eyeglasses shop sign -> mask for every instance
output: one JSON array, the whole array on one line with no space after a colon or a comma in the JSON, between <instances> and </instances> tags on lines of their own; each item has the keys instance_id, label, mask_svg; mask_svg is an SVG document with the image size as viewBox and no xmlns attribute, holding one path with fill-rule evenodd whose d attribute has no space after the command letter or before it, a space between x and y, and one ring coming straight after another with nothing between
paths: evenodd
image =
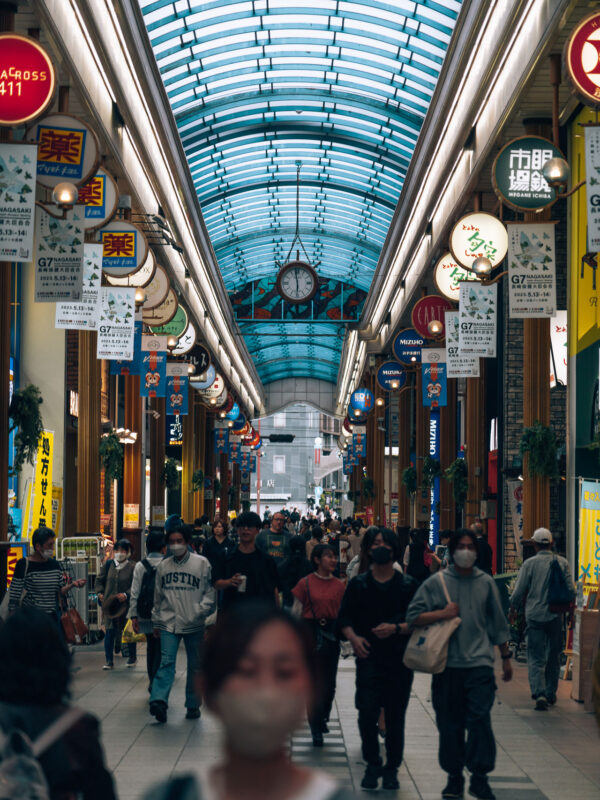
<instances>
[{"instance_id":1,"label":"eyeglasses shop sign","mask_svg":"<svg viewBox=\"0 0 600 800\"><path fill-rule=\"evenodd\" d=\"M542 172L545 163L552 158L564 158L563 153L546 138L535 136L524 136L509 142L497 156L492 169L492 180L495 192L502 201L517 211L529 211L543 209L553 204L557 197L556 192L544 179Z\"/></svg>"}]
</instances>

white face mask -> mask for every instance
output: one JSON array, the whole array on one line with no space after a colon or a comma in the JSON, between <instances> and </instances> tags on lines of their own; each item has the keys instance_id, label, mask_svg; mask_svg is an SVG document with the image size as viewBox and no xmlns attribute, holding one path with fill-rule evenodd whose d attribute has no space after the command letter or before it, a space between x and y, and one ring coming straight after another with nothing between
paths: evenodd
<instances>
[{"instance_id":1,"label":"white face mask","mask_svg":"<svg viewBox=\"0 0 600 800\"><path fill-rule=\"evenodd\" d=\"M43 549L41 552L42 557L46 560L51 560L54 556L54 549Z\"/></svg>"},{"instance_id":2,"label":"white face mask","mask_svg":"<svg viewBox=\"0 0 600 800\"><path fill-rule=\"evenodd\" d=\"M267 688L254 691L241 693L231 693L221 692L217 698L216 709L225 727L228 742L233 752L247 757L264 758L276 754L284 745L287 739L300 725L305 714L306 698L302 695L289 693L280 689Z\"/></svg>"},{"instance_id":3,"label":"white face mask","mask_svg":"<svg viewBox=\"0 0 600 800\"><path fill-rule=\"evenodd\" d=\"M174 544L169 547L174 556L179 557L183 555L186 551L188 547L184 544Z\"/></svg>"},{"instance_id":4,"label":"white face mask","mask_svg":"<svg viewBox=\"0 0 600 800\"><path fill-rule=\"evenodd\" d=\"M123 552L115 552L113 558L114 556L114 560L118 563L121 563L127 559L127 554Z\"/></svg>"},{"instance_id":5,"label":"white face mask","mask_svg":"<svg viewBox=\"0 0 600 800\"><path fill-rule=\"evenodd\" d=\"M476 552L474 550L466 549L456 549L453 555L453 561L459 568L469 568L473 566L476 560L477 556Z\"/></svg>"}]
</instances>

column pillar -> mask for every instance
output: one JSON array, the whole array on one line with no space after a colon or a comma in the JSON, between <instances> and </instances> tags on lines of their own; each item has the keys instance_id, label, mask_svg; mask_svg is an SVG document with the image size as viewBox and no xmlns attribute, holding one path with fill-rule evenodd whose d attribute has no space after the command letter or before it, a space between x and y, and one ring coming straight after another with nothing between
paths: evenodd
<instances>
[{"instance_id":1,"label":"column pillar","mask_svg":"<svg viewBox=\"0 0 600 800\"><path fill-rule=\"evenodd\" d=\"M190 397L190 413L194 412L195 418L195 457L196 469L201 469L206 477L206 412L200 403L194 403ZM193 515L194 519L202 516L204 505L204 486L200 490L193 493Z\"/></svg>"},{"instance_id":2,"label":"column pillar","mask_svg":"<svg viewBox=\"0 0 600 800\"><path fill-rule=\"evenodd\" d=\"M142 427L143 423L142 406L142 400L140 396L140 376L126 375L124 379L124 427L138 434L135 444L124 444L123 506L130 504L138 505L138 527L125 529L134 547L134 555L139 547L141 528L139 523L142 517L143 512L141 508L142 452ZM121 532L117 531L117 536Z\"/></svg>"},{"instance_id":3,"label":"column pillar","mask_svg":"<svg viewBox=\"0 0 600 800\"><path fill-rule=\"evenodd\" d=\"M195 452L196 448L195 437L195 416L193 412L193 408L190 408L188 414L182 417L183 440L182 447L182 468L183 466L181 485L181 514L183 519L188 523L193 522L193 506L192 477L196 468L195 463Z\"/></svg>"},{"instance_id":4,"label":"column pillar","mask_svg":"<svg viewBox=\"0 0 600 800\"><path fill-rule=\"evenodd\" d=\"M100 530L100 471L99 448L101 432L101 398L102 392L101 363L96 356L96 343L97 333L93 331L78 331L78 378L79 410L77 436L77 534L90 534Z\"/></svg>"},{"instance_id":5,"label":"column pillar","mask_svg":"<svg viewBox=\"0 0 600 800\"><path fill-rule=\"evenodd\" d=\"M447 379L447 406L440 408L440 460L442 472L450 466L456 458L456 390L456 379ZM455 505L453 494L452 484L441 475L440 482L440 529L454 529L456 516Z\"/></svg>"},{"instance_id":6,"label":"column pillar","mask_svg":"<svg viewBox=\"0 0 600 800\"><path fill-rule=\"evenodd\" d=\"M398 444L399 448L398 457L398 481L396 490L398 494L398 526L411 526L411 505L410 498L402 482L403 470L410 466L410 450L412 427L411 402L412 388L408 385L400 391L398 399L398 411L399 419Z\"/></svg>"},{"instance_id":7,"label":"column pillar","mask_svg":"<svg viewBox=\"0 0 600 800\"><path fill-rule=\"evenodd\" d=\"M465 506L464 522L468 528L479 515L480 504L486 485L486 460L485 427L485 377L485 360L481 358L481 376L477 378L466 378L466 421L465 426L466 456L468 471L468 491Z\"/></svg>"},{"instance_id":8,"label":"column pillar","mask_svg":"<svg viewBox=\"0 0 600 800\"><path fill-rule=\"evenodd\" d=\"M229 471L228 454L220 453L220 478L221 482L220 503L220 515L222 519L227 519L229 507L228 501L229 485Z\"/></svg>"},{"instance_id":9,"label":"column pillar","mask_svg":"<svg viewBox=\"0 0 600 800\"><path fill-rule=\"evenodd\" d=\"M206 412L204 408L203 410L205 421L205 440L206 444L205 451L205 475L214 479L216 476L216 460L214 451L213 432L212 418ZM212 499L204 497L204 512L212 522L215 515L215 504L216 496L213 485L213 494Z\"/></svg>"},{"instance_id":10,"label":"column pillar","mask_svg":"<svg viewBox=\"0 0 600 800\"><path fill-rule=\"evenodd\" d=\"M164 465L166 450L166 398L154 398L153 403L153 408L160 416L157 420L154 416L150 416L149 424L150 434L150 507L159 506L165 507L165 488L160 479Z\"/></svg>"}]
</instances>

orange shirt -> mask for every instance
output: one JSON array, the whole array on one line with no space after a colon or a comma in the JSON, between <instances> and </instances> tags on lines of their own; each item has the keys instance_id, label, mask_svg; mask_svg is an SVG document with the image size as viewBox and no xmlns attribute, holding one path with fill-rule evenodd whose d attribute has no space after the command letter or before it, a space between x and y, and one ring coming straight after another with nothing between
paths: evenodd
<instances>
[{"instance_id":1,"label":"orange shirt","mask_svg":"<svg viewBox=\"0 0 600 800\"><path fill-rule=\"evenodd\" d=\"M303 619L336 619L338 615L345 589L344 582L334 577L328 578L323 578L313 572L308 578L302 578L292 590L293 596L303 604ZM307 586L307 580L310 593L310 602L308 597Z\"/></svg>"}]
</instances>

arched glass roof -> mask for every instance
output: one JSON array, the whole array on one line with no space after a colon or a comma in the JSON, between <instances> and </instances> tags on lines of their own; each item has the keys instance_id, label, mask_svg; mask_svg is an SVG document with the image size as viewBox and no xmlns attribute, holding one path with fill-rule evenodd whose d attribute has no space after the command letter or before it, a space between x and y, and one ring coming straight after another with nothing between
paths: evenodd
<instances>
[{"instance_id":1,"label":"arched glass roof","mask_svg":"<svg viewBox=\"0 0 600 800\"><path fill-rule=\"evenodd\" d=\"M461 0L363 0L359 2L340 0L215 0L211 2L140 0L147 29L178 127L206 223L227 289L231 294L253 281L277 274L276 262L284 262L294 235L296 219L296 164L301 161L299 230L309 256L321 276L368 290L460 9ZM335 382L345 332L332 323L241 323L240 327L264 384L285 377L313 377Z\"/></svg>"}]
</instances>

